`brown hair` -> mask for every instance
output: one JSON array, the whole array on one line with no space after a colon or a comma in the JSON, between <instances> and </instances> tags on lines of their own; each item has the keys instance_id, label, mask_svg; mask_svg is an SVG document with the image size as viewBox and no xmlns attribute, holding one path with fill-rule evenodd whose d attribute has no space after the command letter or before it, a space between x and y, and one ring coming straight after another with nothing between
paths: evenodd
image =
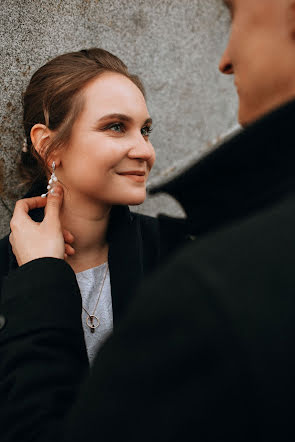
<instances>
[{"instance_id":1,"label":"brown hair","mask_svg":"<svg viewBox=\"0 0 295 442\"><path fill-rule=\"evenodd\" d=\"M21 157L18 167L23 185L32 184L37 181L45 183L48 170L47 163L50 154L66 145L70 138L72 126L83 107L83 96L81 92L84 86L91 80L105 72L115 72L123 75L130 79L140 90L145 97L144 87L139 78L135 75L130 74L126 66L119 58L105 50L98 48L93 48L86 50L63 54L51 60L34 73L23 97L24 112L23 117L23 122L27 144L27 152L21 152ZM45 124L50 130L57 131L51 141L45 145L40 155L33 146L30 136L31 128L38 123Z\"/></svg>"}]
</instances>

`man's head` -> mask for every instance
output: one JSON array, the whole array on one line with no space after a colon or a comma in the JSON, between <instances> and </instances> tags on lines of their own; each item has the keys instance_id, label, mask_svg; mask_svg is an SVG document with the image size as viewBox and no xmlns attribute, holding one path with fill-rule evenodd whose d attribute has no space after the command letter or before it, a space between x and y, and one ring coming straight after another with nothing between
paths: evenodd
<instances>
[{"instance_id":1,"label":"man's head","mask_svg":"<svg viewBox=\"0 0 295 442\"><path fill-rule=\"evenodd\" d=\"M219 69L223 74L234 74L239 100L239 121L241 125L245 126L270 111L295 97L295 0L223 0L230 11L232 20L231 31L227 47L221 59Z\"/></svg>"}]
</instances>

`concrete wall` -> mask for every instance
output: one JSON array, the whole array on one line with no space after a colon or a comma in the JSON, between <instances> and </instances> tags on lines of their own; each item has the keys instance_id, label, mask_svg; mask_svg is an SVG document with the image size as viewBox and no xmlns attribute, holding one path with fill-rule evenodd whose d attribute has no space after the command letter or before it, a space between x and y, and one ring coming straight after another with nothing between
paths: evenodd
<instances>
[{"instance_id":1,"label":"concrete wall","mask_svg":"<svg viewBox=\"0 0 295 442\"><path fill-rule=\"evenodd\" d=\"M131 70L142 77L147 90L149 110L155 122L152 139L157 155L157 161L150 178L150 184L168 178L195 160L212 146L216 140L236 125L236 115L237 101L231 78L222 77L217 68L219 58L226 44L229 22L228 14L220 0L1 0L0 17L1 74L0 80L0 167L4 167L8 190L16 190L15 160L20 151L23 134L21 124L21 94L24 90L32 73L49 59L61 53L94 46L102 47L121 57ZM155 215L160 212L182 216L182 211L170 198L165 196L149 199L137 210ZM7 197L0 202L0 237L8 232L10 219L15 200L9 198L9 191Z\"/></svg>"}]
</instances>

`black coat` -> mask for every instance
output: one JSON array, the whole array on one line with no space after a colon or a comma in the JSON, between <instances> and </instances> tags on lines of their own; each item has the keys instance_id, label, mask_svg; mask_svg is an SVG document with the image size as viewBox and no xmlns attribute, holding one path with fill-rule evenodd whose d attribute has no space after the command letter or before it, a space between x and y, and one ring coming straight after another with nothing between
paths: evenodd
<instances>
[{"instance_id":1,"label":"black coat","mask_svg":"<svg viewBox=\"0 0 295 442\"><path fill-rule=\"evenodd\" d=\"M157 268L162 260L183 243L187 241L187 236L184 227L180 227L182 223L173 225L169 231L169 238L164 234L160 237L159 222L157 218L131 212L127 206L114 206L111 211L110 221L107 234L109 249L108 260L110 272L110 278L112 293L112 301L114 321L114 327L121 317L135 294L138 285L149 273ZM1 280L19 267L18 265L7 236L0 240L0 300L1 298ZM44 217L44 208L30 210L29 214L34 221L41 222ZM45 191L40 184L35 184L31 190L23 198L39 195Z\"/></svg>"},{"instance_id":2,"label":"black coat","mask_svg":"<svg viewBox=\"0 0 295 442\"><path fill-rule=\"evenodd\" d=\"M113 335L98 353L90 376L86 371L86 352L81 324L81 300L73 271L64 261L51 258L39 259L26 264L5 278L3 283L2 328L0 335L0 400L3 405L2 441L83 441L88 440L123 441L294 441L294 402L295 274L294 267L295 245L295 173L294 128L295 106L293 102L262 119L206 157L185 173L159 190L168 192L179 199L189 216L186 229L196 240L174 256L151 277L146 280ZM166 218L160 218L160 232L168 233L173 221Z\"/></svg>"}]
</instances>

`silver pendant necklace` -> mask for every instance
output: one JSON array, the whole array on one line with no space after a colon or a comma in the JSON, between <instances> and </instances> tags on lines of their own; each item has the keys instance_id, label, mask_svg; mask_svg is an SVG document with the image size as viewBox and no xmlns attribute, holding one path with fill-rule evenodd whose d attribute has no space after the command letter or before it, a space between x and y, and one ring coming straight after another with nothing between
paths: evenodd
<instances>
[{"instance_id":1,"label":"silver pendant necklace","mask_svg":"<svg viewBox=\"0 0 295 442\"><path fill-rule=\"evenodd\" d=\"M100 320L99 319L95 314L98 304L102 291L105 281L108 271L108 262L106 268L106 269L100 288L98 297L92 314L91 314L87 311L83 305L82 306L83 309L86 313L88 315L86 319L86 323L87 325L90 329L91 333L94 333L96 329L100 324Z\"/></svg>"}]
</instances>

